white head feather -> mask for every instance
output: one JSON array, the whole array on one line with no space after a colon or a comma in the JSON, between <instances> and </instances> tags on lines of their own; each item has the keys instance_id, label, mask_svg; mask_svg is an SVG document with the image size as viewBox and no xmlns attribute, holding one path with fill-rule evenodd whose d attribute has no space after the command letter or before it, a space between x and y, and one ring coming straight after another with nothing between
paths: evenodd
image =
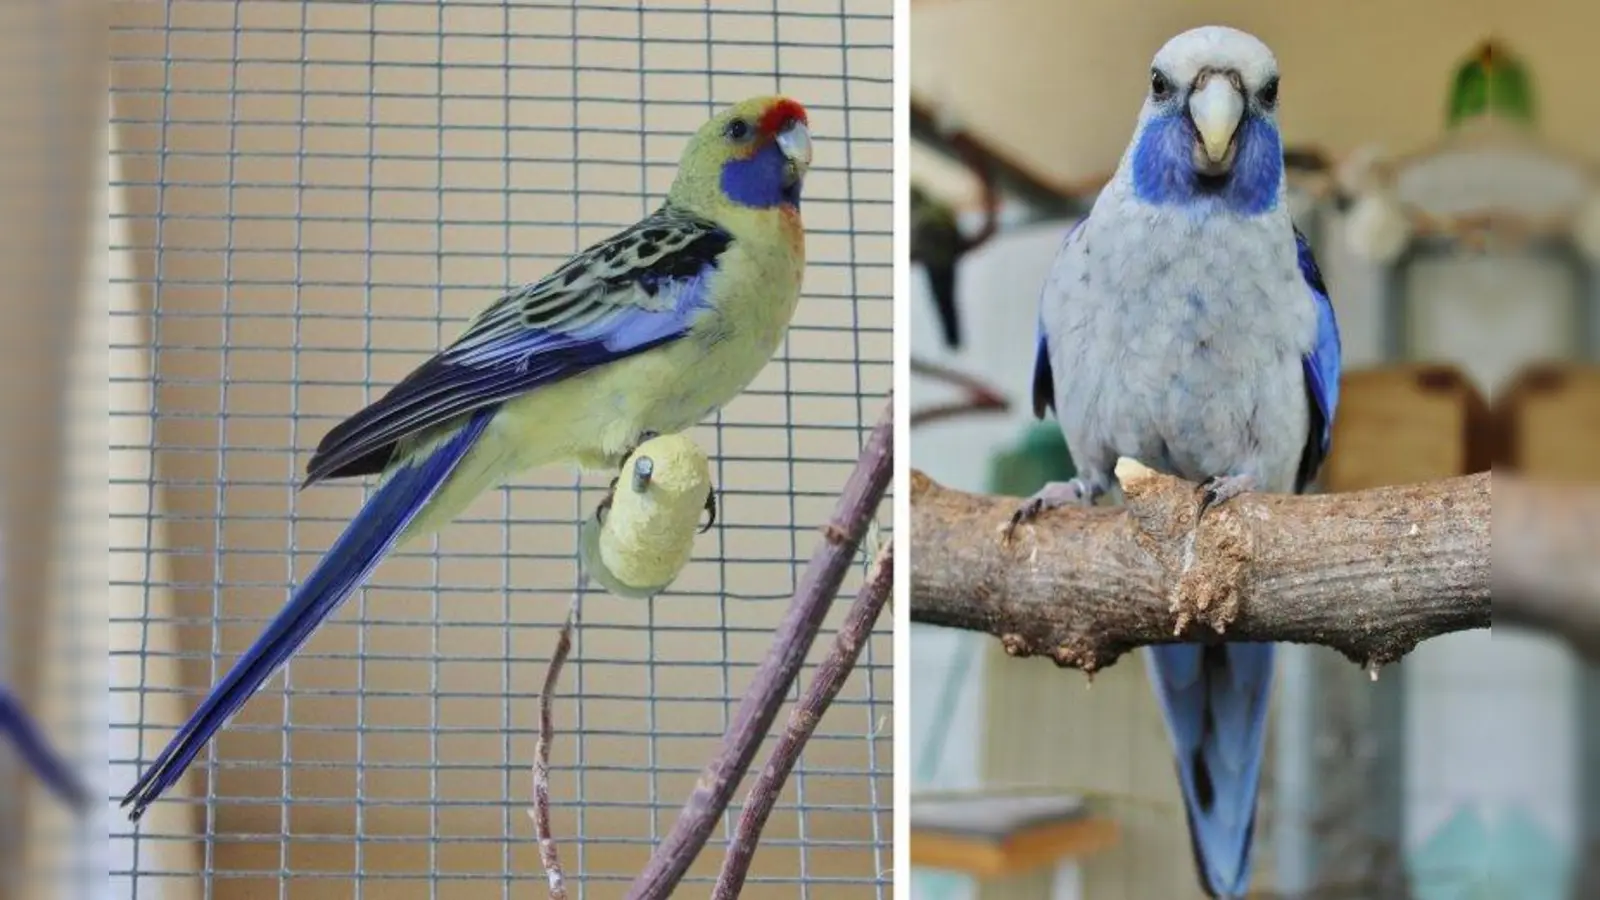
<instances>
[{"instance_id":1,"label":"white head feather","mask_svg":"<svg viewBox=\"0 0 1600 900\"><path fill-rule=\"evenodd\" d=\"M1277 61L1269 47L1254 35L1227 26L1203 26L1182 33L1170 39L1155 55L1151 66L1162 71L1181 87L1191 84L1204 68L1231 69L1240 72L1248 90L1257 91L1278 73Z\"/></svg>"},{"instance_id":2,"label":"white head feather","mask_svg":"<svg viewBox=\"0 0 1600 900\"><path fill-rule=\"evenodd\" d=\"M1224 171L1231 162L1231 140L1242 116L1251 114L1276 124L1278 71L1277 61L1267 45L1251 34L1226 26L1204 26L1176 35L1159 50L1152 61L1149 88L1140 116L1140 125L1182 109L1204 138L1209 161L1196 158L1197 165ZM1222 153L1229 152L1230 161L1223 161Z\"/></svg>"},{"instance_id":3,"label":"white head feather","mask_svg":"<svg viewBox=\"0 0 1600 900\"><path fill-rule=\"evenodd\" d=\"M1179 102L1185 101L1203 72L1222 71L1237 72L1247 96L1253 96L1278 77L1278 64L1270 48L1254 35L1227 26L1202 26L1176 35L1160 48L1151 62L1152 76L1157 72L1171 83ZM1162 111L1165 104L1152 93L1147 92L1141 120ZM1268 115L1275 115L1275 108L1258 110Z\"/></svg>"}]
</instances>

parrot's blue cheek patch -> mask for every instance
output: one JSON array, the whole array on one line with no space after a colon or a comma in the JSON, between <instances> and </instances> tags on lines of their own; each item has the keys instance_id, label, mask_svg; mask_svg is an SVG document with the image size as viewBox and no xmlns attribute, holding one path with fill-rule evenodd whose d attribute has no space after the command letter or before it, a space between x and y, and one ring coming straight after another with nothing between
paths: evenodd
<instances>
[{"instance_id":1,"label":"parrot's blue cheek patch","mask_svg":"<svg viewBox=\"0 0 1600 900\"><path fill-rule=\"evenodd\" d=\"M1278 203L1278 188L1283 172L1281 139L1275 127L1257 116L1245 116L1237 136L1238 152L1231 172L1219 178L1205 179L1195 171L1192 161L1193 136L1187 121L1180 113L1152 119L1139 136L1132 162L1132 177L1135 194L1141 201L1155 205L1181 205L1216 204L1238 215L1257 215L1272 210Z\"/></svg>"},{"instance_id":2,"label":"parrot's blue cheek patch","mask_svg":"<svg viewBox=\"0 0 1600 900\"><path fill-rule=\"evenodd\" d=\"M1239 139L1239 152L1225 193L1227 206L1245 215L1261 214L1274 208L1278 201L1278 190L1283 174L1283 152L1280 135L1275 127L1266 121L1254 116L1245 118Z\"/></svg>"},{"instance_id":3,"label":"parrot's blue cheek patch","mask_svg":"<svg viewBox=\"0 0 1600 900\"><path fill-rule=\"evenodd\" d=\"M786 160L776 143L769 143L749 158L731 160L722 166L721 189L729 199L744 206L762 209L775 207L786 202L797 206L799 185L785 185Z\"/></svg>"},{"instance_id":4,"label":"parrot's blue cheek patch","mask_svg":"<svg viewBox=\"0 0 1600 900\"><path fill-rule=\"evenodd\" d=\"M1132 179L1136 195L1144 202L1156 205L1180 204L1196 194L1196 186L1190 158L1192 139L1186 121L1179 115L1174 114L1151 119L1139 136L1132 161Z\"/></svg>"}]
</instances>

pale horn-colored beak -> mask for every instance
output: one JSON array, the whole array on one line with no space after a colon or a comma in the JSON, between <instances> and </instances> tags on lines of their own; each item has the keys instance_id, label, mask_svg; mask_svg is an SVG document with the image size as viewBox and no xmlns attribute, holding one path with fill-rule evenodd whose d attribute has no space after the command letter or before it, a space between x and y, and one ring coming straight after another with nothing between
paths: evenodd
<instances>
[{"instance_id":1,"label":"pale horn-colored beak","mask_svg":"<svg viewBox=\"0 0 1600 900\"><path fill-rule=\"evenodd\" d=\"M797 119L790 121L778 134L775 140L780 150L801 175L807 171L812 161L812 145L810 131L805 123Z\"/></svg>"},{"instance_id":2,"label":"pale horn-colored beak","mask_svg":"<svg viewBox=\"0 0 1600 900\"><path fill-rule=\"evenodd\" d=\"M1211 163L1222 163L1244 112L1244 99L1227 77L1211 76L1192 95L1189 101L1190 115L1200 136L1205 154Z\"/></svg>"}]
</instances>

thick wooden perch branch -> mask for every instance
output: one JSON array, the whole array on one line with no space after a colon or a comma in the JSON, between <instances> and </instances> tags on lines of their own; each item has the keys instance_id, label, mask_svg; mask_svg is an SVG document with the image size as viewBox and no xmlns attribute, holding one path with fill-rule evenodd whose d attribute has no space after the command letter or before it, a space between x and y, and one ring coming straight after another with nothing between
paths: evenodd
<instances>
[{"instance_id":1,"label":"thick wooden perch branch","mask_svg":"<svg viewBox=\"0 0 1600 900\"><path fill-rule=\"evenodd\" d=\"M943 488L918 471L911 474L911 618L915 621L995 634L1013 656L1042 655L1091 673L1138 646L1184 639L1303 642L1327 645L1370 669L1399 659L1424 639L1453 631L1490 626L1490 479L1487 473L1421 484L1342 494L1303 496L1246 494L1211 509L1196 527L1196 486L1123 459L1116 470L1127 500L1124 508L1066 509L1048 513L1004 536L1019 499L975 495Z\"/></svg>"}]
</instances>

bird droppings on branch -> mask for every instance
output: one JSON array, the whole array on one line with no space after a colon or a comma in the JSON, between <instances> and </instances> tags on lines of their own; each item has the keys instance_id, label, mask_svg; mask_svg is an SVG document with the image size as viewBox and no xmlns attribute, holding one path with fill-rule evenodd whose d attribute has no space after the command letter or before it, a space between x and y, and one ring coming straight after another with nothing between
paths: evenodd
<instances>
[{"instance_id":1,"label":"bird droppings on branch","mask_svg":"<svg viewBox=\"0 0 1600 900\"><path fill-rule=\"evenodd\" d=\"M1016 498L983 496L947 489L919 472L912 472L912 621L993 633L1009 656L1047 656L1059 666L1094 673L1139 646L1184 640L1313 642L1334 648L1369 672L1399 659L1428 637L1490 624L1489 473L1354 493L1304 496L1246 493L1199 513L1199 487L1124 459L1115 470L1126 500L1122 507L1075 507L1046 511L1007 539L999 537L1015 508Z\"/></svg>"}]
</instances>

